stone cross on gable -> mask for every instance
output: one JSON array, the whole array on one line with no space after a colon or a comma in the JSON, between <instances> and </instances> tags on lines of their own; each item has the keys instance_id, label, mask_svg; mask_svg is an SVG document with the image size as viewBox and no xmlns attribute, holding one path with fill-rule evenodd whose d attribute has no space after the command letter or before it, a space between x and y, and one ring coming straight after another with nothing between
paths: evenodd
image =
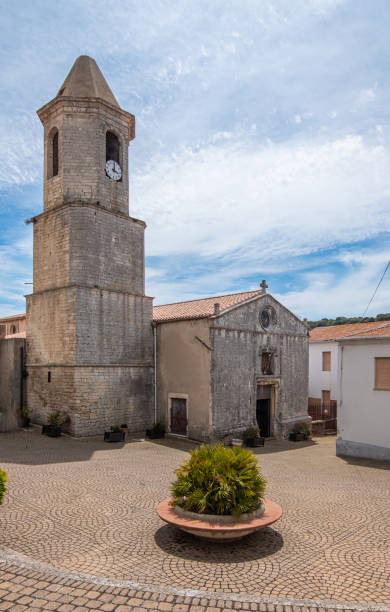
<instances>
[{"instance_id":1,"label":"stone cross on gable","mask_svg":"<svg viewBox=\"0 0 390 612\"><path fill-rule=\"evenodd\" d=\"M260 283L260 287L263 291L265 294L267 287L268 289L268 286L265 280L262 280L261 285Z\"/></svg>"}]
</instances>

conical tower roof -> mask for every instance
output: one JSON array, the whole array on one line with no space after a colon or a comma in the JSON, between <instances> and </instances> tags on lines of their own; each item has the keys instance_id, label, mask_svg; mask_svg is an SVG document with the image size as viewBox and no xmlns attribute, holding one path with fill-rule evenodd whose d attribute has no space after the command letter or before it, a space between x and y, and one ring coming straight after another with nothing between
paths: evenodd
<instances>
[{"instance_id":1,"label":"conical tower roof","mask_svg":"<svg viewBox=\"0 0 390 612\"><path fill-rule=\"evenodd\" d=\"M99 98L111 104L120 107L97 64L94 59L86 55L82 55L77 58L66 78L59 90L56 97L63 96L78 98L86 98L88 97Z\"/></svg>"}]
</instances>

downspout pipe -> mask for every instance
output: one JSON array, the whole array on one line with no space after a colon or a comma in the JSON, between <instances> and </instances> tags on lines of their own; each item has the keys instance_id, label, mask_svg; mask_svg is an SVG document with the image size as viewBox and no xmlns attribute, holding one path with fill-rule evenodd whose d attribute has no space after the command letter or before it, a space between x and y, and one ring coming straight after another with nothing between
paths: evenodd
<instances>
[{"instance_id":1,"label":"downspout pipe","mask_svg":"<svg viewBox=\"0 0 390 612\"><path fill-rule=\"evenodd\" d=\"M157 420L157 324L153 322L152 327L153 327L154 351L154 424L156 424Z\"/></svg>"}]
</instances>

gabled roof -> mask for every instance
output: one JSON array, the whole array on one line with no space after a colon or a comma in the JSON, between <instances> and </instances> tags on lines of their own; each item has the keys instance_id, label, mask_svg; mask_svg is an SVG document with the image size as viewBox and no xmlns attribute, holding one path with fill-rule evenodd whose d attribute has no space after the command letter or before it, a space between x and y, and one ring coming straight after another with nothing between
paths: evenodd
<instances>
[{"instance_id":1,"label":"gabled roof","mask_svg":"<svg viewBox=\"0 0 390 612\"><path fill-rule=\"evenodd\" d=\"M82 55L77 58L74 63L65 80L59 90L56 97L63 96L77 98L99 98L115 106L119 106L117 101L98 66L94 59L86 55Z\"/></svg>"},{"instance_id":2,"label":"gabled roof","mask_svg":"<svg viewBox=\"0 0 390 612\"><path fill-rule=\"evenodd\" d=\"M220 312L257 296L263 295L263 289L253 291L231 294L169 304L158 306L154 306L153 311L153 320L158 323L163 322L183 320L194 319L207 318L214 315L214 304L219 303L220 308Z\"/></svg>"},{"instance_id":3,"label":"gabled roof","mask_svg":"<svg viewBox=\"0 0 390 612\"><path fill-rule=\"evenodd\" d=\"M382 326L367 330L353 333L343 337L338 340L343 340L365 338L386 338L386 337L390 338L390 322L382 322Z\"/></svg>"},{"instance_id":4,"label":"gabled roof","mask_svg":"<svg viewBox=\"0 0 390 612\"><path fill-rule=\"evenodd\" d=\"M21 313L23 314L11 315L6 317L0 318L0 324L1 324L15 320L23 319L26 317L26 313Z\"/></svg>"},{"instance_id":5,"label":"gabled roof","mask_svg":"<svg viewBox=\"0 0 390 612\"><path fill-rule=\"evenodd\" d=\"M337 340L335 339L359 335L361 337L368 337L378 335L387 335L386 333L379 331L383 328L386 329L390 325L390 321L379 321L375 322L370 322L349 324L337 325L325 327L317 327L310 331L310 342L328 341Z\"/></svg>"}]
</instances>

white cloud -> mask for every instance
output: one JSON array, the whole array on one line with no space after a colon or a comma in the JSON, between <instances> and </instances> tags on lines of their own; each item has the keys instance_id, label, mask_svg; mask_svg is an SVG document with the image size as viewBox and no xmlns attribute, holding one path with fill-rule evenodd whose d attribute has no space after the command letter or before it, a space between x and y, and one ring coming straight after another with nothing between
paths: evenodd
<instances>
[{"instance_id":1,"label":"white cloud","mask_svg":"<svg viewBox=\"0 0 390 612\"><path fill-rule=\"evenodd\" d=\"M338 316L362 316L378 284L387 263L390 259L390 249L377 252L366 252L361 255L355 252L341 255L340 260L357 263L344 274L338 272L317 272L305 275L307 283L306 288L274 295L283 303L299 316L304 317L310 313L310 318L314 319L326 316L330 318ZM387 274L383 280L374 299L365 316L373 316L377 314L390 312L390 274Z\"/></svg>"},{"instance_id":2,"label":"white cloud","mask_svg":"<svg viewBox=\"0 0 390 612\"><path fill-rule=\"evenodd\" d=\"M366 144L360 136L353 135L333 141L318 141L294 142L264 146L240 140L224 142L216 146L210 144L196 150L184 147L168 157L157 156L135 177L136 213L148 221L147 249L148 255L163 256L176 253L215 257L233 253L236 259L249 262L259 258L266 261L311 252L344 242L362 240L378 232L390 230L389 204L390 200L390 151L384 147Z\"/></svg>"}]
</instances>

